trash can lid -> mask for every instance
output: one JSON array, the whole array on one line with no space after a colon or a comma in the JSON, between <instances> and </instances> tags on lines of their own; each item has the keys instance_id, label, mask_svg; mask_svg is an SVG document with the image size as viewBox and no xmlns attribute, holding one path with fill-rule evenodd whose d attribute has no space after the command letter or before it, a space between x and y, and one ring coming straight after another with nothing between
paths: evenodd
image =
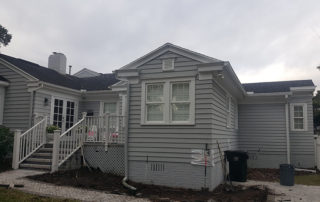
<instances>
[{"instance_id":1,"label":"trash can lid","mask_svg":"<svg viewBox=\"0 0 320 202\"><path fill-rule=\"evenodd\" d=\"M294 168L294 165L290 164L280 164L280 168Z\"/></svg>"},{"instance_id":2,"label":"trash can lid","mask_svg":"<svg viewBox=\"0 0 320 202\"><path fill-rule=\"evenodd\" d=\"M240 150L227 150L226 152L225 150L225 155L228 157L239 156L237 157L246 158L247 160L248 156L248 153L244 151Z\"/></svg>"}]
</instances>

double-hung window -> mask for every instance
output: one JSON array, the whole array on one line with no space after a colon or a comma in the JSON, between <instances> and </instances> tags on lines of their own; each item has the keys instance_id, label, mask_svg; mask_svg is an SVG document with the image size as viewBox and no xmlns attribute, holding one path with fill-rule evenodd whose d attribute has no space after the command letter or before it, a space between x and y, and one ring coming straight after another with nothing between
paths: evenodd
<instances>
[{"instance_id":1,"label":"double-hung window","mask_svg":"<svg viewBox=\"0 0 320 202\"><path fill-rule=\"evenodd\" d=\"M194 93L195 83L194 78L187 79L170 79L158 81L142 81L142 89L141 110L142 108L141 123L144 124L167 124L171 125L178 124L194 124L194 103L195 97Z\"/></svg>"},{"instance_id":2,"label":"double-hung window","mask_svg":"<svg viewBox=\"0 0 320 202\"><path fill-rule=\"evenodd\" d=\"M307 104L303 103L295 103L290 105L291 117L291 130L294 131L306 131L307 129Z\"/></svg>"},{"instance_id":3,"label":"double-hung window","mask_svg":"<svg viewBox=\"0 0 320 202\"><path fill-rule=\"evenodd\" d=\"M189 121L190 119L190 82L174 82L172 83L171 84L171 97L170 102L171 106L171 121L174 122L182 122Z\"/></svg>"},{"instance_id":4,"label":"double-hung window","mask_svg":"<svg viewBox=\"0 0 320 202\"><path fill-rule=\"evenodd\" d=\"M153 83L151 84L147 84L146 87L146 114L147 122L164 122L164 83Z\"/></svg>"}]
</instances>

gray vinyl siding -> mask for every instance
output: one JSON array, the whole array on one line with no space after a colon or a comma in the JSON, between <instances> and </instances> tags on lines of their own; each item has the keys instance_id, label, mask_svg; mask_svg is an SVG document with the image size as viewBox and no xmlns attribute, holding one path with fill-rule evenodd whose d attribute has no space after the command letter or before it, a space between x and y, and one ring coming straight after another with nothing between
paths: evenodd
<instances>
[{"instance_id":1,"label":"gray vinyl siding","mask_svg":"<svg viewBox=\"0 0 320 202\"><path fill-rule=\"evenodd\" d=\"M10 85L6 88L5 97L4 107L3 120L3 125L7 126L12 130L16 129L20 129L25 130L29 128L30 104L31 93L27 91L27 79L21 75L6 67L0 64L0 74L9 81Z\"/></svg>"},{"instance_id":2,"label":"gray vinyl siding","mask_svg":"<svg viewBox=\"0 0 320 202\"><path fill-rule=\"evenodd\" d=\"M81 113L84 112L93 111L93 115L95 116L99 116L100 110L100 101L80 101L79 104L79 108L78 113L79 111L79 117L81 117Z\"/></svg>"},{"instance_id":3,"label":"gray vinyl siding","mask_svg":"<svg viewBox=\"0 0 320 202\"><path fill-rule=\"evenodd\" d=\"M129 124L128 149L129 161L148 161L171 162L190 163L191 159L191 149L204 149L207 143L210 147L211 139L211 121L212 111L207 109L212 109L212 81L208 80L204 80L200 81L196 78L195 85L195 125L172 125L168 126L164 125L141 125L141 84L130 84L129 117ZM201 63L172 53L168 53L151 61L140 67L140 78L151 79L149 78L161 79L178 75L181 77L193 75L196 76L196 65ZM175 67L173 72L162 72L162 58L171 58L175 56Z\"/></svg>"},{"instance_id":4,"label":"gray vinyl siding","mask_svg":"<svg viewBox=\"0 0 320 202\"><path fill-rule=\"evenodd\" d=\"M311 168L315 166L315 160L314 154L315 156L315 151L313 133L313 112L312 99L312 95L302 96L300 96L296 95L298 96L294 96L290 99L290 103L306 103L307 105L307 118L308 122L307 131L292 131L290 126L290 141L291 155L291 159L292 163L298 167ZM291 115L290 113L290 117L291 119Z\"/></svg>"},{"instance_id":5,"label":"gray vinyl siding","mask_svg":"<svg viewBox=\"0 0 320 202\"><path fill-rule=\"evenodd\" d=\"M270 167L275 168L281 163L286 163L286 134L285 111L285 104L275 104L243 104L239 105L239 122L240 148L248 152L249 154L249 167ZM271 155L271 158L267 157Z\"/></svg>"},{"instance_id":6,"label":"gray vinyl siding","mask_svg":"<svg viewBox=\"0 0 320 202\"><path fill-rule=\"evenodd\" d=\"M48 94L40 92L35 92L34 103L33 110L34 114L36 114L40 116L46 116L48 117L48 121L50 122L51 104L51 98L52 96ZM45 98L46 99L48 99L48 101L46 105L44 102Z\"/></svg>"},{"instance_id":7,"label":"gray vinyl siding","mask_svg":"<svg viewBox=\"0 0 320 202\"><path fill-rule=\"evenodd\" d=\"M231 122L230 127L227 127L227 117L228 115L226 107L227 105L227 93L215 82L213 82L213 96L212 125L212 134L213 148L215 152L215 161L219 163L221 159L220 157L220 153L218 149L217 140L218 142L223 156L224 155L224 151L229 150L233 150L238 149L238 130L236 129L237 109L238 108L237 104L237 100L231 96L231 106L230 110L231 116Z\"/></svg>"}]
</instances>

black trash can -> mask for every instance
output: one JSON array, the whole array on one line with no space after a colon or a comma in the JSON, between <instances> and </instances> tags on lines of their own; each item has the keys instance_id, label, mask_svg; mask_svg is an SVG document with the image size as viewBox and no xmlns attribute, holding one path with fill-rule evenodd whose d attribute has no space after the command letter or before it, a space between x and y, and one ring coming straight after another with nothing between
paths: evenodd
<instances>
[{"instance_id":1,"label":"black trash can","mask_svg":"<svg viewBox=\"0 0 320 202\"><path fill-rule=\"evenodd\" d=\"M294 166L290 164L280 164L280 184L282 185L289 186L293 186L294 184Z\"/></svg>"},{"instance_id":2,"label":"black trash can","mask_svg":"<svg viewBox=\"0 0 320 202\"><path fill-rule=\"evenodd\" d=\"M243 182L247 181L247 162L248 156L247 152L242 151L238 151L234 150L235 151L230 150L229 151L225 151L225 154L229 163L229 176L231 181L234 181Z\"/></svg>"}]
</instances>

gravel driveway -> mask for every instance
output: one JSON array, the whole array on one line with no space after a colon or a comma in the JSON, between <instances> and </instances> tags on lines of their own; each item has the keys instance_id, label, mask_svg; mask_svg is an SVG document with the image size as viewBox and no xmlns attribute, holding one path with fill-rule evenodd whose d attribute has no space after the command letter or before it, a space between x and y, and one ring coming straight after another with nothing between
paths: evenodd
<instances>
[{"instance_id":1,"label":"gravel driveway","mask_svg":"<svg viewBox=\"0 0 320 202\"><path fill-rule=\"evenodd\" d=\"M46 183L33 181L23 177L30 175L35 175L45 173L41 171L27 170L19 169L0 173L0 184L23 184L25 187L16 189L43 196L56 197L68 198L72 199L76 199L84 201L110 201L121 202L125 201L138 202L144 202L150 200L137 198L129 196L112 194L106 193L105 192L88 190L64 186L58 186Z\"/></svg>"}]
</instances>

